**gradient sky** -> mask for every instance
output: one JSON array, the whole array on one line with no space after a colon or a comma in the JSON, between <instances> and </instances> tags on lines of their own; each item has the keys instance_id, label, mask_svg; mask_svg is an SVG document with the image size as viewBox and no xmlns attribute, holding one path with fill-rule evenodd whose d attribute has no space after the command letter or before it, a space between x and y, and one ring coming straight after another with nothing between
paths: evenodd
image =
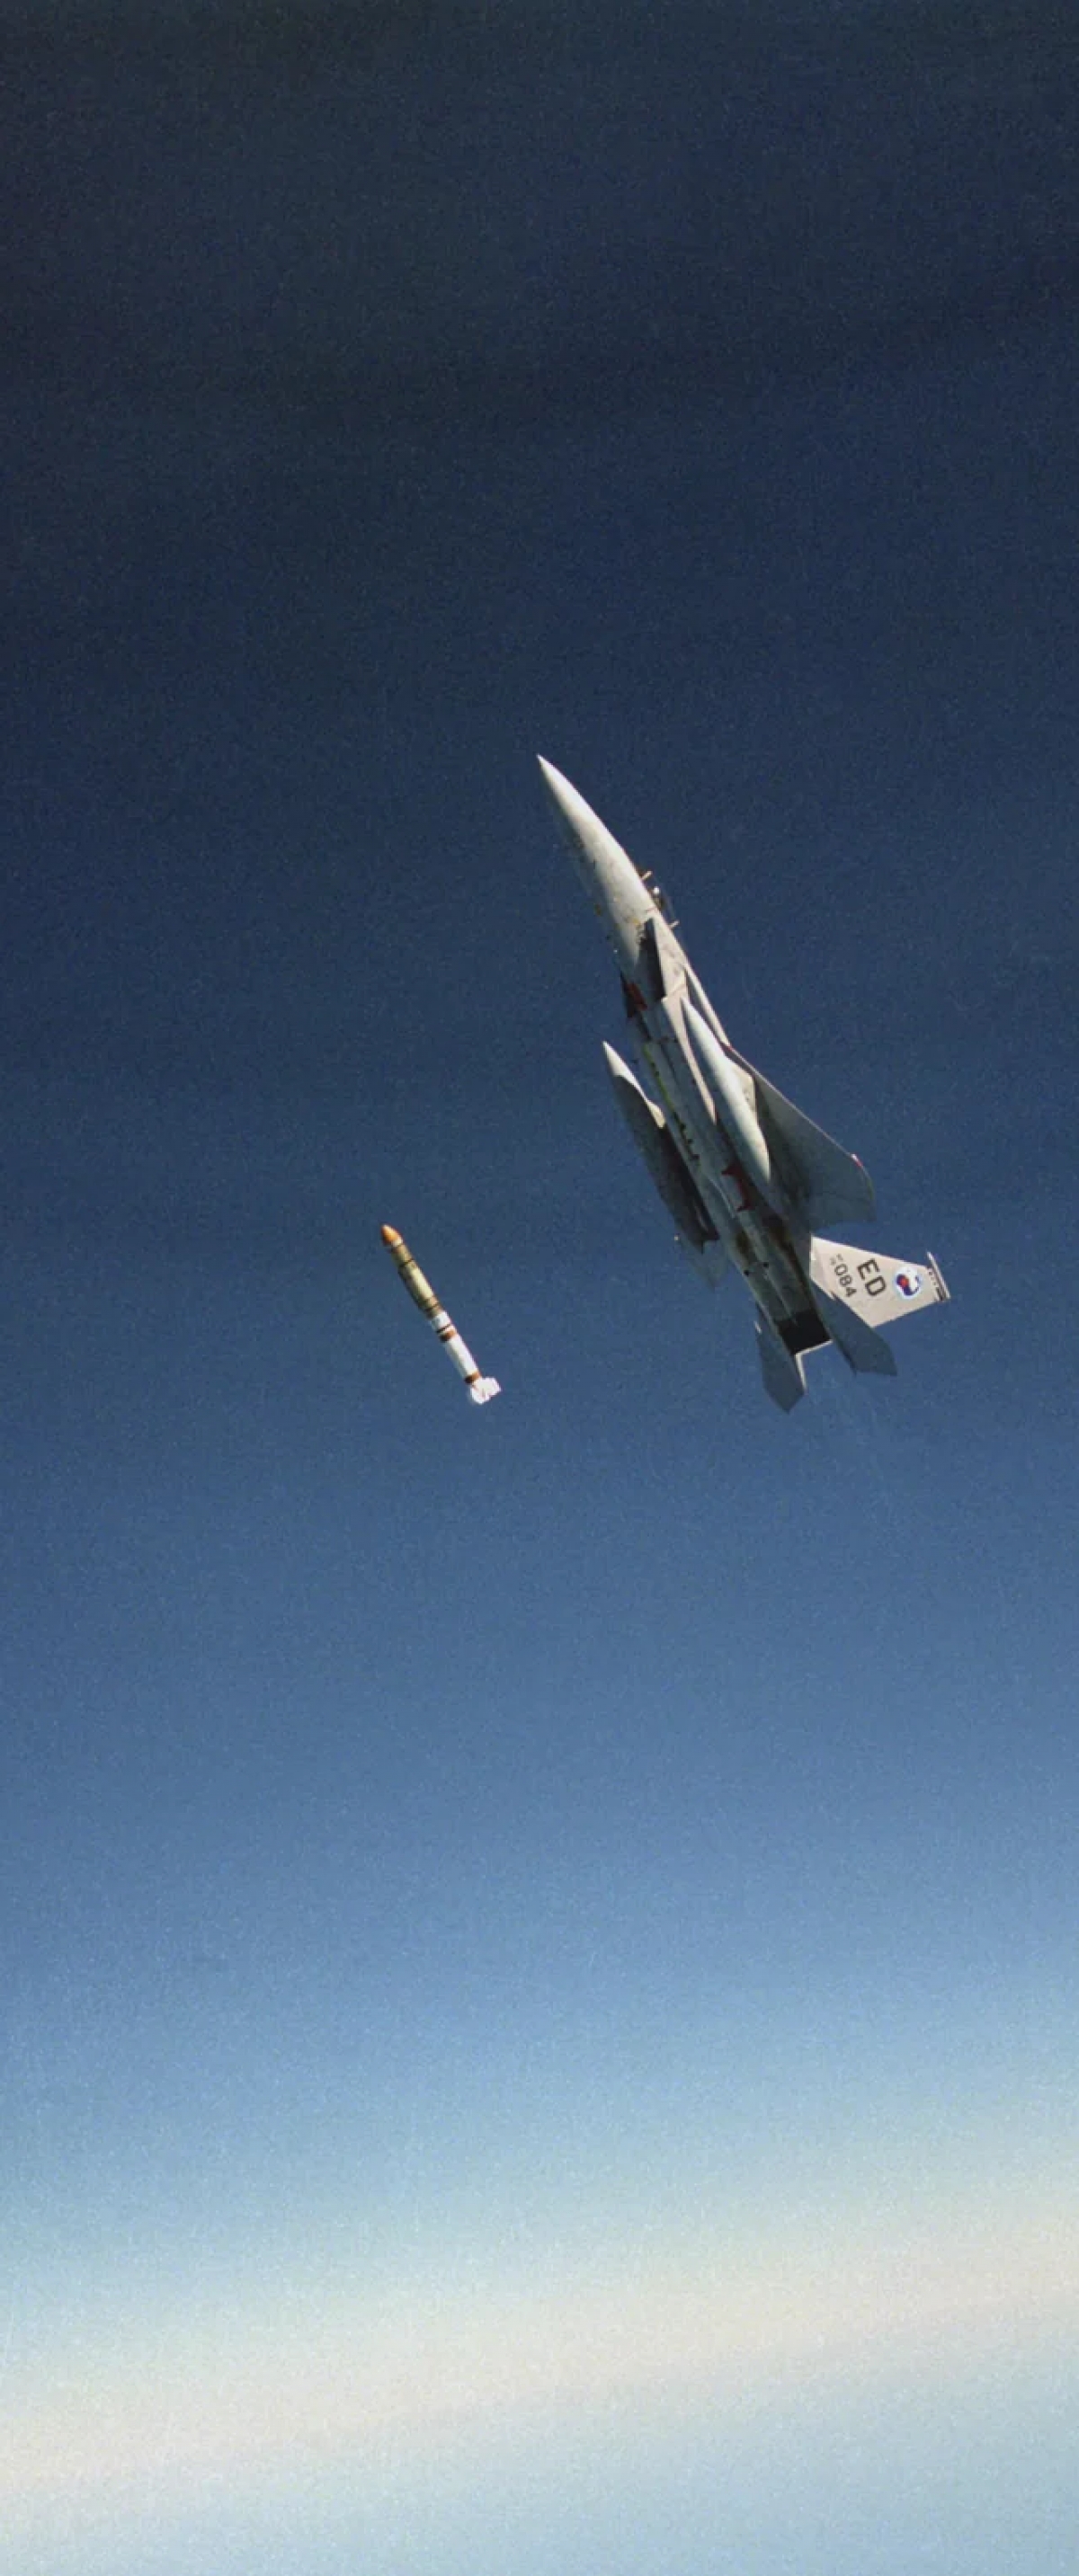
<instances>
[{"instance_id":1,"label":"gradient sky","mask_svg":"<svg viewBox=\"0 0 1079 2576\"><path fill-rule=\"evenodd\" d=\"M0 2508L6 2576L1074 2576L1079 2523L1075 1753L1079 511L1079 43L1072 11L1032 5L428 6L50 8L41 0L0 36L6 684L1 1038L5 1096L0 2202ZM616 977L543 803L535 752L561 766L672 894L690 953L738 1044L869 1165L887 1250L940 1258L954 1303L898 1330L898 1383L856 1382L826 1353L790 1421L762 1396L746 1296L692 1279L608 1097L599 1040L622 1037ZM476 1414L401 1294L378 1237L401 1226L504 1396Z\"/></svg>"}]
</instances>

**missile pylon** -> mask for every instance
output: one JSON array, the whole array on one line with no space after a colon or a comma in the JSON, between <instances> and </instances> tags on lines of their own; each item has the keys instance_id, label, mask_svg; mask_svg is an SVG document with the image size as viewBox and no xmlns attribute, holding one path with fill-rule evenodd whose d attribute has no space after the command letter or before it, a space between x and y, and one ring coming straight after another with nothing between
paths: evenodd
<instances>
[{"instance_id":1,"label":"missile pylon","mask_svg":"<svg viewBox=\"0 0 1079 2576\"><path fill-rule=\"evenodd\" d=\"M406 1290L444 1347L465 1384L470 1399L476 1404L486 1403L501 1392L499 1381L481 1373L472 1355L399 1232L387 1223L381 1229L382 1239L390 1253Z\"/></svg>"}]
</instances>

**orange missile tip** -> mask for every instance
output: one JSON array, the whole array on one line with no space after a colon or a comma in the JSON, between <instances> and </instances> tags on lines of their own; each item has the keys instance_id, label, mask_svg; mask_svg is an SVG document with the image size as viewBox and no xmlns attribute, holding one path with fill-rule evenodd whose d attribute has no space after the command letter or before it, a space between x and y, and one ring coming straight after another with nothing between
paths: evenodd
<instances>
[{"instance_id":1,"label":"orange missile tip","mask_svg":"<svg viewBox=\"0 0 1079 2576\"><path fill-rule=\"evenodd\" d=\"M384 1223L381 1229L382 1240L390 1248L398 1247L402 1242L402 1238L399 1232L393 1227Z\"/></svg>"}]
</instances>

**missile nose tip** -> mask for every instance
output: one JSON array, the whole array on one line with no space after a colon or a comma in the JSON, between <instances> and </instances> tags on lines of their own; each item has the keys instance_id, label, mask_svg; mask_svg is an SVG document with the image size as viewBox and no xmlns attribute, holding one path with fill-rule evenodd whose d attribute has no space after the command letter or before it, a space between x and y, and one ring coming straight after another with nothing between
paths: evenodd
<instances>
[{"instance_id":1,"label":"missile nose tip","mask_svg":"<svg viewBox=\"0 0 1079 2576\"><path fill-rule=\"evenodd\" d=\"M381 1235L383 1242L391 1248L401 1245L402 1240L400 1233L391 1225L383 1224L381 1228Z\"/></svg>"}]
</instances>

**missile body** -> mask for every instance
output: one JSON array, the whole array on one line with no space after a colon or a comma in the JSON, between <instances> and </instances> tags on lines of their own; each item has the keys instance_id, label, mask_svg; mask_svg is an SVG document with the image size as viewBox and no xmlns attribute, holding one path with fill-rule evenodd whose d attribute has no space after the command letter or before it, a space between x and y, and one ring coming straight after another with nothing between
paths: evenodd
<instances>
[{"instance_id":1,"label":"missile body","mask_svg":"<svg viewBox=\"0 0 1079 2576\"><path fill-rule=\"evenodd\" d=\"M481 1374L473 1357L445 1310L441 1307L433 1289L397 1230L385 1223L381 1229L382 1237L408 1293L444 1346L465 1384L470 1398L476 1404L486 1403L500 1392L499 1381Z\"/></svg>"}]
</instances>

